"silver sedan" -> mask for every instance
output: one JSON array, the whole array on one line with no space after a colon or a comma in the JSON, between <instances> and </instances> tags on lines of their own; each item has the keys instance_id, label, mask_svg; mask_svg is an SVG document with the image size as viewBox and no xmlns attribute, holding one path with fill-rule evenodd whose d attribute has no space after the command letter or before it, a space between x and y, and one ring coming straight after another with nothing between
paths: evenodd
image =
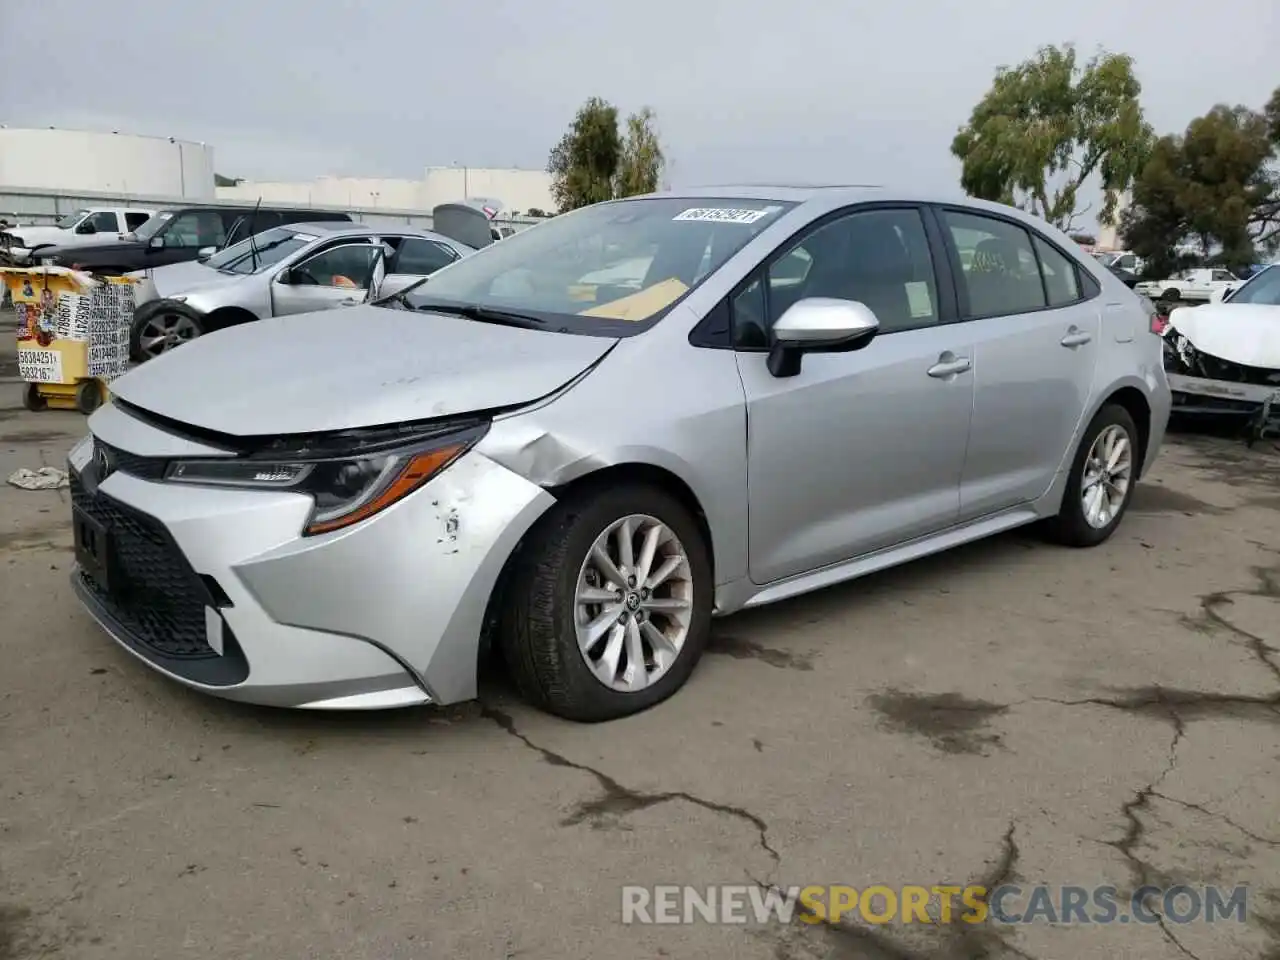
<instances>
[{"instance_id":1,"label":"silver sedan","mask_svg":"<svg viewBox=\"0 0 1280 960\"><path fill-rule=\"evenodd\" d=\"M654 706L686 683L709 639L711 618L790 597L1037 521L1062 544L1088 548L1110 538L1160 448L1171 405L1157 320L1143 302L1060 231L1015 209L974 200L855 188L722 188L630 198L562 214L442 269L421 288L385 302L228 330L135 369L111 384L116 399L89 418L90 436L69 455L78 566L72 581L86 608L120 644L151 667L196 689L239 700L306 708L368 708L454 702L475 696L478 666L491 639L528 698L559 715L592 722Z\"/></svg>"},{"instance_id":2,"label":"silver sedan","mask_svg":"<svg viewBox=\"0 0 1280 960\"><path fill-rule=\"evenodd\" d=\"M131 332L131 358L143 362L214 330L259 319L355 305L379 295L389 295L473 252L474 248L438 233L410 228L389 228L339 222L318 222L277 227L240 242L199 261L169 265L132 276L138 280L134 320Z\"/></svg>"}]
</instances>

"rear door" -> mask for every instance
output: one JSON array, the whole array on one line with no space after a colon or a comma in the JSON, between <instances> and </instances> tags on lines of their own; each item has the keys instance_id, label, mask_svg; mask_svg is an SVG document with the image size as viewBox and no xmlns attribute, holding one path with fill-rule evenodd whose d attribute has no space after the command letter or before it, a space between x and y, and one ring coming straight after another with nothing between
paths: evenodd
<instances>
[{"instance_id":1,"label":"rear door","mask_svg":"<svg viewBox=\"0 0 1280 960\"><path fill-rule=\"evenodd\" d=\"M455 252L443 244L424 238L411 236L405 237L384 236L384 240L394 247L394 253L387 267L387 273L378 292L380 296L387 296L395 293L455 261L458 257Z\"/></svg>"},{"instance_id":2,"label":"rear door","mask_svg":"<svg viewBox=\"0 0 1280 960\"><path fill-rule=\"evenodd\" d=\"M937 211L950 250L959 304L974 344L974 393L972 422L960 493L960 520L965 521L1032 501L1047 491L1068 452L1089 398L1101 340L1101 304L1094 285L1086 286L1079 265L1055 244L1018 221L961 207L946 207Z\"/></svg>"}]
</instances>

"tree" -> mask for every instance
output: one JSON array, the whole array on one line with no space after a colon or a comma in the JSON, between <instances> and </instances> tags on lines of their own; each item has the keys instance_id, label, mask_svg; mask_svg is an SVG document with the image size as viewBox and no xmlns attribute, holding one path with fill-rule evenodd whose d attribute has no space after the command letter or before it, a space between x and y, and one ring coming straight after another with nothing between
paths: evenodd
<instances>
[{"instance_id":1,"label":"tree","mask_svg":"<svg viewBox=\"0 0 1280 960\"><path fill-rule=\"evenodd\" d=\"M628 117L627 132L614 184L615 197L633 196L657 191L665 163L665 157L655 127L655 113L648 107L644 107L641 111Z\"/></svg>"},{"instance_id":2,"label":"tree","mask_svg":"<svg viewBox=\"0 0 1280 960\"><path fill-rule=\"evenodd\" d=\"M627 118L625 139L619 132L617 108L597 96L586 101L577 113L569 129L550 152L547 169L552 176L552 193L561 212L603 201L652 191L657 188L666 161L655 128L655 114L648 106Z\"/></svg>"},{"instance_id":3,"label":"tree","mask_svg":"<svg viewBox=\"0 0 1280 960\"><path fill-rule=\"evenodd\" d=\"M1241 106L1218 105L1191 122L1183 135L1160 138L1135 182L1132 206L1126 211L1120 228L1128 246L1151 262L1151 271L1167 275L1185 264L1176 251L1186 242L1193 242L1203 255L1230 267L1242 267L1256 261L1259 250L1272 250L1280 241L1280 174L1275 167L1280 146L1280 88L1260 112Z\"/></svg>"},{"instance_id":4,"label":"tree","mask_svg":"<svg viewBox=\"0 0 1280 960\"><path fill-rule=\"evenodd\" d=\"M1089 207L1079 208L1079 192L1090 177L1099 176L1105 199L1099 218L1104 224L1114 220L1118 194L1126 190L1146 160L1153 135L1139 104L1140 86L1130 56L1101 52L1080 68L1073 45L1040 48L1035 57L1013 68L1000 67L991 87L954 138L951 151L962 163L961 186L972 196L1016 205L1069 232Z\"/></svg>"},{"instance_id":5,"label":"tree","mask_svg":"<svg viewBox=\"0 0 1280 960\"><path fill-rule=\"evenodd\" d=\"M526 211L526 216L534 218L546 218L550 215L539 207L533 207Z\"/></svg>"}]
</instances>

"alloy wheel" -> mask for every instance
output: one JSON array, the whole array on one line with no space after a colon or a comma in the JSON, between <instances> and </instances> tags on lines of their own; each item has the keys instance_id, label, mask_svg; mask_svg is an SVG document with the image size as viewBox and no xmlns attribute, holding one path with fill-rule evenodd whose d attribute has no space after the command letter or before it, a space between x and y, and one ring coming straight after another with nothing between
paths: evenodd
<instances>
[{"instance_id":1,"label":"alloy wheel","mask_svg":"<svg viewBox=\"0 0 1280 960\"><path fill-rule=\"evenodd\" d=\"M1085 462L1081 485L1081 497L1084 519L1094 529L1103 529L1112 522L1124 505L1130 487L1133 461L1133 447L1128 433L1121 425L1111 424L1102 430L1094 441Z\"/></svg>"},{"instance_id":2,"label":"alloy wheel","mask_svg":"<svg viewBox=\"0 0 1280 960\"><path fill-rule=\"evenodd\" d=\"M601 683L617 692L641 691L661 679L678 659L689 633L693 608L693 585L691 568L685 548L671 528L651 516L634 514L613 522L596 538L579 571L574 600L574 617L579 649L589 669Z\"/></svg>"},{"instance_id":3,"label":"alloy wheel","mask_svg":"<svg viewBox=\"0 0 1280 960\"><path fill-rule=\"evenodd\" d=\"M149 357L154 357L198 337L201 333L195 322L189 317L176 313L162 312L149 319L139 333L139 345L143 353Z\"/></svg>"}]
</instances>

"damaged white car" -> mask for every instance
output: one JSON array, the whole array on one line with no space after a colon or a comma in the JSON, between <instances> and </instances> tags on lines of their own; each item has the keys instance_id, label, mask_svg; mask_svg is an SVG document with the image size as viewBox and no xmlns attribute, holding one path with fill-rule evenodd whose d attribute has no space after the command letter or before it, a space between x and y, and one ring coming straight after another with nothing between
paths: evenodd
<instances>
[{"instance_id":1,"label":"damaged white car","mask_svg":"<svg viewBox=\"0 0 1280 960\"><path fill-rule=\"evenodd\" d=\"M1163 328L1165 367L1173 394L1174 413L1238 416L1245 422L1247 440L1251 443L1266 436L1280 435L1280 265L1272 265L1260 272L1223 301L1195 308L1181 307L1173 310Z\"/></svg>"}]
</instances>

